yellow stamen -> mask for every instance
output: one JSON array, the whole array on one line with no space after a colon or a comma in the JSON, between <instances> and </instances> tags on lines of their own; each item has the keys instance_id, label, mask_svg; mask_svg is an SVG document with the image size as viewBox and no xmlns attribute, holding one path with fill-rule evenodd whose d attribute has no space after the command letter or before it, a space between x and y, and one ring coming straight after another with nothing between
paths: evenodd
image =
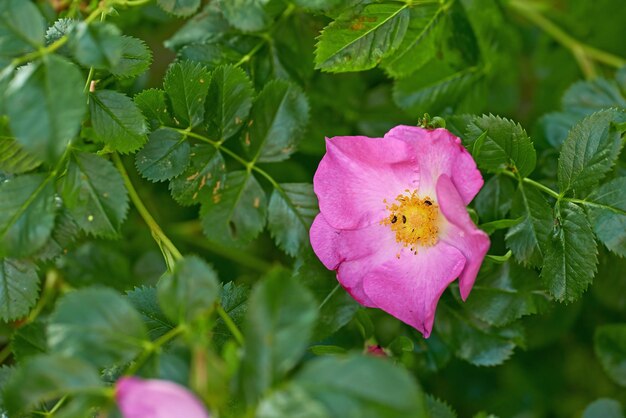
<instances>
[{"instance_id":1,"label":"yellow stamen","mask_svg":"<svg viewBox=\"0 0 626 418\"><path fill-rule=\"evenodd\" d=\"M394 203L389 204L385 199L386 208L389 212L389 216L380 221L381 224L390 226L391 230L395 232L396 236L396 241L409 249L416 254L419 246L428 247L435 245L438 240L438 235L439 229L437 220L439 211L438 205L428 196L422 198L418 196L417 190L411 191L405 189L405 193L397 196Z\"/></svg>"}]
</instances>

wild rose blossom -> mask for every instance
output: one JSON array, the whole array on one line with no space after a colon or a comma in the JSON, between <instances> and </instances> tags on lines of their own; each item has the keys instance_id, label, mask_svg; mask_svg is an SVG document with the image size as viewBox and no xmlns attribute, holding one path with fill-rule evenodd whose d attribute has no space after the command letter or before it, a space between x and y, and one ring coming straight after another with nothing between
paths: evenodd
<instances>
[{"instance_id":1,"label":"wild rose blossom","mask_svg":"<svg viewBox=\"0 0 626 418\"><path fill-rule=\"evenodd\" d=\"M210 418L201 401L189 390L173 382L155 379L144 380L136 377L122 377L116 384L115 396L119 408L124 418L173 418L177 417L192 418Z\"/></svg>"},{"instance_id":2,"label":"wild rose blossom","mask_svg":"<svg viewBox=\"0 0 626 418\"><path fill-rule=\"evenodd\" d=\"M359 303L367 307L380 308L415 328L428 338L432 330L437 303L447 286L458 277L461 297L465 301L471 290L478 271L490 244L488 236L474 225L465 208L483 186L483 179L472 157L461 144L460 140L445 129L428 130L419 127L397 126L380 139L358 136L335 137L326 140L327 151L314 175L314 189L319 201L320 213L315 219L310 231L311 244L318 257L328 269L336 270L338 281Z\"/></svg>"}]
</instances>

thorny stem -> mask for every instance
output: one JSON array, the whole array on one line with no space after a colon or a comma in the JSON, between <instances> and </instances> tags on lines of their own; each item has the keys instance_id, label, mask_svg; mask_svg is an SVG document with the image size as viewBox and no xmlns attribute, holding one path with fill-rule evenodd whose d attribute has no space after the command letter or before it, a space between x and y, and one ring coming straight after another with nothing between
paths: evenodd
<instances>
[{"instance_id":1,"label":"thorny stem","mask_svg":"<svg viewBox=\"0 0 626 418\"><path fill-rule=\"evenodd\" d=\"M581 42L571 36L540 13L537 8L526 0L510 0L509 5L521 15L530 21L566 48L569 49L577 61L586 78L592 78L596 76L596 71L593 60L606 64L615 68L619 68L626 65L626 60L620 57L601 50Z\"/></svg>"},{"instance_id":2,"label":"thorny stem","mask_svg":"<svg viewBox=\"0 0 626 418\"><path fill-rule=\"evenodd\" d=\"M125 185L128 191L130 198L142 218L146 223L151 231L153 237L159 246L162 252L169 270L171 271L175 262L183 258L180 252L163 231L159 225L152 216L143 203L132 183L126 170L118 154L112 152L112 158L115 165L122 176Z\"/></svg>"}]
</instances>

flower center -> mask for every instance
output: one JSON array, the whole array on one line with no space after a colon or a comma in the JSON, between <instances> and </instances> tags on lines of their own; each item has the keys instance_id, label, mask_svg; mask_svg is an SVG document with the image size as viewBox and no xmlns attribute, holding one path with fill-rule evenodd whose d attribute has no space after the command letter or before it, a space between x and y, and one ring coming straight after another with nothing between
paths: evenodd
<instances>
[{"instance_id":1,"label":"flower center","mask_svg":"<svg viewBox=\"0 0 626 418\"><path fill-rule=\"evenodd\" d=\"M409 249L416 254L418 246L428 247L437 244L439 230L437 221L438 217L439 209L438 205L428 196L422 198L418 195L416 189L412 192L405 190L405 193L397 196L394 202L390 204L385 200L386 208L389 212L389 216L383 219L380 223L389 226L396 235L396 241Z\"/></svg>"}]
</instances>

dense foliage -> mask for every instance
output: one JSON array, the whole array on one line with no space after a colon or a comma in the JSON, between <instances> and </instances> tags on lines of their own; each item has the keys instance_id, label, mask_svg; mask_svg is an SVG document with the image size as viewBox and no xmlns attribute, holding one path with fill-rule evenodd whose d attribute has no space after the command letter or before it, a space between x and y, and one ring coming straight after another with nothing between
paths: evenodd
<instances>
[{"instance_id":1,"label":"dense foliage","mask_svg":"<svg viewBox=\"0 0 626 418\"><path fill-rule=\"evenodd\" d=\"M214 417L443 417L530 417L623 417L626 380L626 158L622 150L626 128L626 51L623 28L626 10L619 1L493 0L0 0L0 345L0 410L8 417L37 416L57 417L118 416L113 387L119 376L131 375L175 381L197 393ZM318 208L311 181L327 135L381 135L396 124L443 124L424 114L445 118L446 127L460 137L485 176L485 185L469 209L474 221L491 236L491 248L467 303L461 302L457 284L452 284L439 303L433 333L429 339L381 311L359 307L312 254L307 233Z\"/></svg>"}]
</instances>

